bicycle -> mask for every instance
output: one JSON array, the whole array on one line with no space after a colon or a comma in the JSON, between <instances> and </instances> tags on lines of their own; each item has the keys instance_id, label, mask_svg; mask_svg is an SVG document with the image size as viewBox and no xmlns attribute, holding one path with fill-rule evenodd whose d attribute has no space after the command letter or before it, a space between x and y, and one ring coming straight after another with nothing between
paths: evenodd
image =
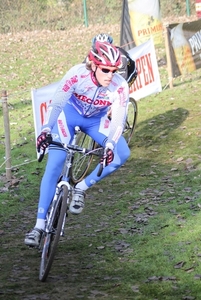
<instances>
[{"instance_id":1,"label":"bicycle","mask_svg":"<svg viewBox=\"0 0 201 300\"><path fill-rule=\"evenodd\" d=\"M85 177L88 172L90 167L93 160L93 155L92 155L88 157L86 155L83 159L82 154L81 154L77 152L75 155L74 161L72 169L71 180L73 184L75 184L79 182ZM125 124L125 127L122 133L126 140L128 144L130 143L134 133L136 127L138 111L138 108L136 100L130 96L128 106L127 116ZM96 143L91 137L84 133L80 131L78 136L77 143L80 147L85 147L85 148L93 150L97 147L100 147Z\"/></svg>"},{"instance_id":2,"label":"bicycle","mask_svg":"<svg viewBox=\"0 0 201 300\"><path fill-rule=\"evenodd\" d=\"M72 144L68 145L57 142L55 142L50 139L50 144L58 146L66 150L67 154L66 159L62 173L56 187L56 191L47 214L45 230L43 231L42 236L40 242L39 249L42 253L41 256L39 276L39 280L43 282L45 281L50 271L53 262L57 247L60 237L64 235L64 230L66 219L68 215L68 206L71 200L74 187L71 184L71 175L73 162L75 153L81 153L82 156L85 155L90 157L92 154L101 157L103 154L102 148L100 149L89 149L81 147L76 144L80 131L78 127L76 127L74 136ZM104 164L101 164L97 175L100 176L103 170ZM41 162L44 156L44 151L39 157L38 161Z\"/></svg>"}]
</instances>

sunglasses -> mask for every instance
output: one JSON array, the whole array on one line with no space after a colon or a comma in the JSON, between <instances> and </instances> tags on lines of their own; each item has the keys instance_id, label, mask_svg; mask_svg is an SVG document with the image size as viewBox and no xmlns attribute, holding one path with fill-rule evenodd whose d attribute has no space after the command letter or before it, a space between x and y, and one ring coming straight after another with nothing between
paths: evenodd
<instances>
[{"instance_id":1,"label":"sunglasses","mask_svg":"<svg viewBox=\"0 0 201 300\"><path fill-rule=\"evenodd\" d=\"M106 74L110 73L110 72L114 74L114 73L118 72L117 71L116 67L115 69L100 67L102 66L98 66L98 68L100 68L102 72Z\"/></svg>"}]
</instances>

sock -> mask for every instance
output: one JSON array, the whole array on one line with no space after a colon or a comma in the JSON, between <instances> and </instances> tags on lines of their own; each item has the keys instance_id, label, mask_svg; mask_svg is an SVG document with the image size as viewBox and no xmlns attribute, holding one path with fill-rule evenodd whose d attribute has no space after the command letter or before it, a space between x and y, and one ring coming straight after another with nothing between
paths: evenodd
<instances>
[{"instance_id":1,"label":"sock","mask_svg":"<svg viewBox=\"0 0 201 300\"><path fill-rule=\"evenodd\" d=\"M75 188L82 189L80 190L86 191L89 187L86 185L85 180L82 180L82 181L76 184L75 187Z\"/></svg>"},{"instance_id":2,"label":"sock","mask_svg":"<svg viewBox=\"0 0 201 300\"><path fill-rule=\"evenodd\" d=\"M35 228L36 228L44 230L45 228L45 220L43 219L38 219L38 217L36 223Z\"/></svg>"}]
</instances>

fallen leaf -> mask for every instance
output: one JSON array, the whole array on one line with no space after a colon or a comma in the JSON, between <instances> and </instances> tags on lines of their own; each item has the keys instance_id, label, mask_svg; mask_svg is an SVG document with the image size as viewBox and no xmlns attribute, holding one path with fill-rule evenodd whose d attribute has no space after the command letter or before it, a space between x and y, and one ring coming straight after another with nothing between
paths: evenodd
<instances>
[{"instance_id":1,"label":"fallen leaf","mask_svg":"<svg viewBox=\"0 0 201 300\"><path fill-rule=\"evenodd\" d=\"M105 246L98 246L97 249L100 250L101 250L105 248Z\"/></svg>"},{"instance_id":2,"label":"fallen leaf","mask_svg":"<svg viewBox=\"0 0 201 300\"><path fill-rule=\"evenodd\" d=\"M180 262L178 262L175 266L174 264L174 268L179 269L183 267L186 262L182 261Z\"/></svg>"},{"instance_id":3,"label":"fallen leaf","mask_svg":"<svg viewBox=\"0 0 201 300\"><path fill-rule=\"evenodd\" d=\"M189 273L193 271L194 271L194 267L189 267L191 268L185 269L185 272Z\"/></svg>"},{"instance_id":4,"label":"fallen leaf","mask_svg":"<svg viewBox=\"0 0 201 300\"><path fill-rule=\"evenodd\" d=\"M131 286L132 291L135 292L139 292L139 286L135 285L133 286Z\"/></svg>"}]
</instances>

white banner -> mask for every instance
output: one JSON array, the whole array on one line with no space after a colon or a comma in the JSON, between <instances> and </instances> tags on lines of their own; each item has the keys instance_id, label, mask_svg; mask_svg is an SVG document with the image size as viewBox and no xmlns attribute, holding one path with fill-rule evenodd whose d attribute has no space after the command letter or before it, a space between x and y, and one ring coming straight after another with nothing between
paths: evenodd
<instances>
[{"instance_id":1,"label":"white banner","mask_svg":"<svg viewBox=\"0 0 201 300\"><path fill-rule=\"evenodd\" d=\"M138 100L147 96L151 94L157 93L162 91L159 71L156 57L154 44L152 39L151 39L141 45L134 48L128 51L131 57L135 60L137 69L138 71L138 75L136 80L133 84L130 89L130 94L134 99Z\"/></svg>"},{"instance_id":2,"label":"white banner","mask_svg":"<svg viewBox=\"0 0 201 300\"><path fill-rule=\"evenodd\" d=\"M41 127L44 123L47 111L48 104L52 101L52 97L59 83L60 82L56 82L54 83L38 89L32 89L31 94L34 120L35 134L35 139L41 132ZM58 119L58 122L65 123L65 119L62 111ZM63 143L66 143L65 138L63 134L60 134Z\"/></svg>"}]
</instances>

